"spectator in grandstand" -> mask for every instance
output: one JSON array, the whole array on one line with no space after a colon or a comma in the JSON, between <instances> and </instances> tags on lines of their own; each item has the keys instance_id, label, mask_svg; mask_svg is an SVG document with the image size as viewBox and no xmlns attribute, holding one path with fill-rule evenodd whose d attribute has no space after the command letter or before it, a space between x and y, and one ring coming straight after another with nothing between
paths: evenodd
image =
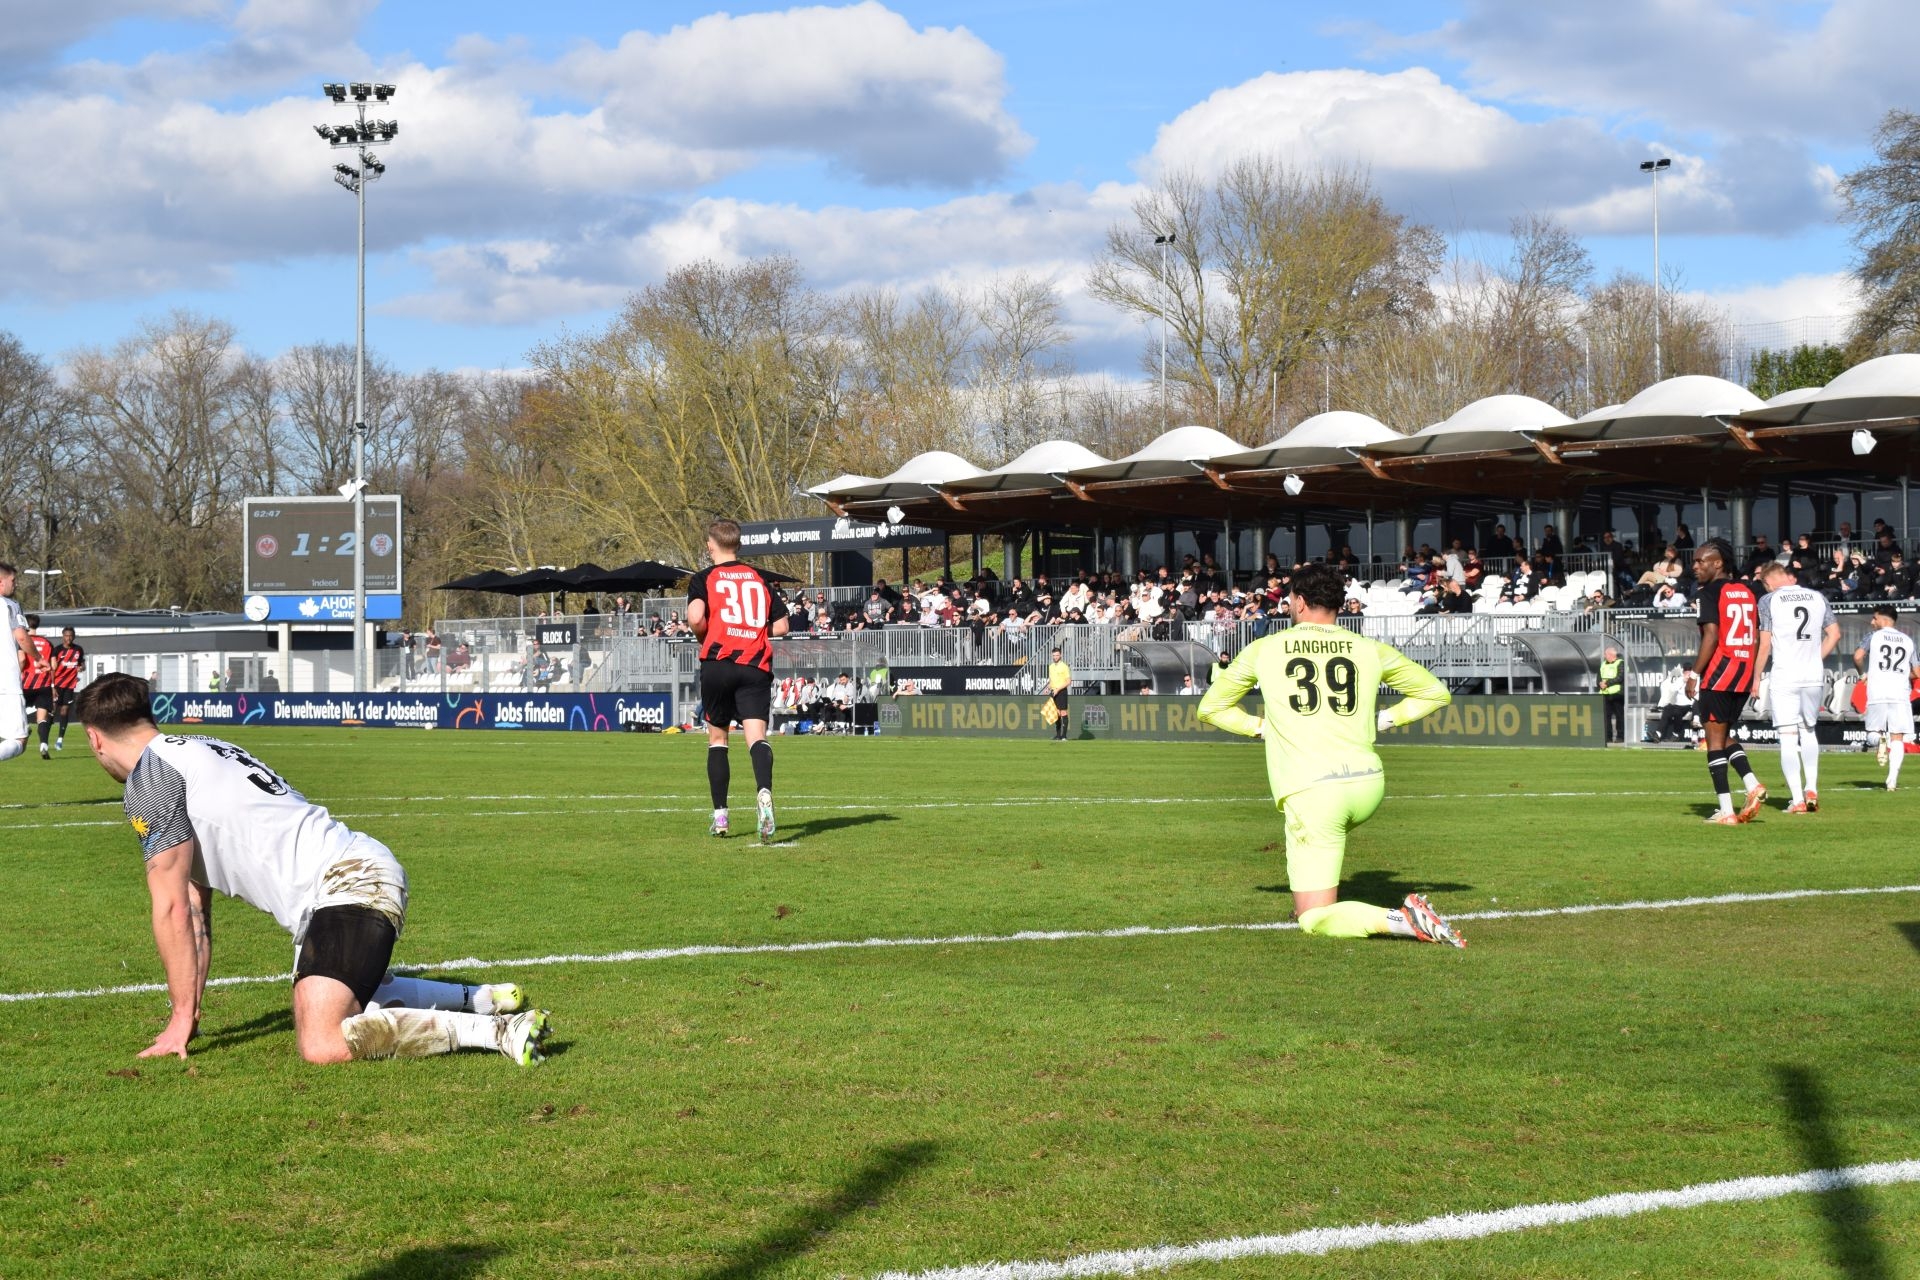
<instances>
[{"instance_id":1,"label":"spectator in grandstand","mask_svg":"<svg viewBox=\"0 0 1920 1280\"><path fill-rule=\"evenodd\" d=\"M1666 612L1679 612L1687 610L1690 606L1687 596L1674 584L1664 584L1655 591L1651 606L1656 610Z\"/></svg>"},{"instance_id":2,"label":"spectator in grandstand","mask_svg":"<svg viewBox=\"0 0 1920 1280\"><path fill-rule=\"evenodd\" d=\"M1777 553L1770 543L1766 535L1762 533L1756 535L1745 561L1744 568L1744 576L1751 576L1766 564L1774 561L1777 557Z\"/></svg>"},{"instance_id":3,"label":"spectator in grandstand","mask_svg":"<svg viewBox=\"0 0 1920 1280\"><path fill-rule=\"evenodd\" d=\"M1483 584L1486 574L1486 566L1478 550L1469 550L1464 568L1464 574L1460 584L1468 594L1478 591Z\"/></svg>"},{"instance_id":4,"label":"spectator in grandstand","mask_svg":"<svg viewBox=\"0 0 1920 1280\"><path fill-rule=\"evenodd\" d=\"M1630 590L1633 584L1627 570L1627 555L1625 547L1618 542L1612 529L1602 532L1599 553L1607 557L1609 567L1608 576L1610 594Z\"/></svg>"},{"instance_id":5,"label":"spectator in grandstand","mask_svg":"<svg viewBox=\"0 0 1920 1280\"><path fill-rule=\"evenodd\" d=\"M538 689L546 689L556 680L557 670L552 656L536 639L533 643L532 652L526 667L526 681L529 686Z\"/></svg>"},{"instance_id":6,"label":"spectator in grandstand","mask_svg":"<svg viewBox=\"0 0 1920 1280\"><path fill-rule=\"evenodd\" d=\"M1176 691L1177 696L1199 696L1202 690L1196 686L1192 674L1182 676L1182 687Z\"/></svg>"},{"instance_id":7,"label":"spectator in grandstand","mask_svg":"<svg viewBox=\"0 0 1920 1280\"><path fill-rule=\"evenodd\" d=\"M1449 580L1443 586L1436 603L1436 611L1440 613L1462 615L1471 613L1473 608L1473 600L1462 583Z\"/></svg>"},{"instance_id":8,"label":"spectator in grandstand","mask_svg":"<svg viewBox=\"0 0 1920 1280\"><path fill-rule=\"evenodd\" d=\"M1563 556L1565 552L1559 530L1556 526L1549 524L1544 528L1538 549L1542 554L1551 554L1557 557ZM1521 549L1516 545L1516 554Z\"/></svg>"},{"instance_id":9,"label":"spectator in grandstand","mask_svg":"<svg viewBox=\"0 0 1920 1280\"><path fill-rule=\"evenodd\" d=\"M1894 538L1891 528L1885 525L1884 521L1876 520L1876 534L1871 547L1871 558L1876 564L1883 565L1887 563L1902 550Z\"/></svg>"},{"instance_id":10,"label":"spectator in grandstand","mask_svg":"<svg viewBox=\"0 0 1920 1280\"><path fill-rule=\"evenodd\" d=\"M1515 553L1514 541L1508 534L1506 527L1503 523L1496 523L1492 534L1485 542L1484 551L1488 557L1505 559L1513 557Z\"/></svg>"},{"instance_id":11,"label":"spectator in grandstand","mask_svg":"<svg viewBox=\"0 0 1920 1280\"><path fill-rule=\"evenodd\" d=\"M454 651L447 659L447 670L452 673L458 673L470 670L472 663L472 656L469 643L462 640L456 647Z\"/></svg>"},{"instance_id":12,"label":"spectator in grandstand","mask_svg":"<svg viewBox=\"0 0 1920 1280\"><path fill-rule=\"evenodd\" d=\"M1536 593L1539 585L1530 559L1524 553L1517 560L1513 575L1502 592L1501 601L1509 603L1524 603Z\"/></svg>"},{"instance_id":13,"label":"spectator in grandstand","mask_svg":"<svg viewBox=\"0 0 1920 1280\"><path fill-rule=\"evenodd\" d=\"M1672 541L1675 548L1682 553L1695 549L1695 542L1688 525L1684 522L1676 523L1676 532Z\"/></svg>"},{"instance_id":14,"label":"spectator in grandstand","mask_svg":"<svg viewBox=\"0 0 1920 1280\"><path fill-rule=\"evenodd\" d=\"M889 603L877 586L870 593L863 609L863 614L867 621L877 624L885 620L889 613Z\"/></svg>"},{"instance_id":15,"label":"spectator in grandstand","mask_svg":"<svg viewBox=\"0 0 1920 1280\"><path fill-rule=\"evenodd\" d=\"M1685 572L1675 544L1668 543L1660 558L1651 565L1638 579L1636 585L1656 590L1660 585L1677 585Z\"/></svg>"},{"instance_id":16,"label":"spectator in grandstand","mask_svg":"<svg viewBox=\"0 0 1920 1280\"><path fill-rule=\"evenodd\" d=\"M1896 549L1892 553L1888 561L1873 568L1874 578L1870 597L1877 600L1899 600L1911 598L1915 593L1915 579L1900 550Z\"/></svg>"},{"instance_id":17,"label":"spectator in grandstand","mask_svg":"<svg viewBox=\"0 0 1920 1280\"><path fill-rule=\"evenodd\" d=\"M430 627L425 636L423 673L436 676L440 672L443 655L443 647L441 639L435 630Z\"/></svg>"},{"instance_id":18,"label":"spectator in grandstand","mask_svg":"<svg viewBox=\"0 0 1920 1280\"><path fill-rule=\"evenodd\" d=\"M1404 556L1402 566L1402 579L1399 589L1403 594L1417 593L1425 589L1432 575L1432 566L1430 557L1424 557L1410 547Z\"/></svg>"}]
</instances>

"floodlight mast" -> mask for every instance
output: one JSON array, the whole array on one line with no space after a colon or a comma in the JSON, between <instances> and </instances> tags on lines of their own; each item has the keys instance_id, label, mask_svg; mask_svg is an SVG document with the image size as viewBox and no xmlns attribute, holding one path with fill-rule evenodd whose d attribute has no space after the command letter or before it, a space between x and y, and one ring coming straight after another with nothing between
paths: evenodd
<instances>
[{"instance_id":1,"label":"floodlight mast","mask_svg":"<svg viewBox=\"0 0 1920 1280\"><path fill-rule=\"evenodd\" d=\"M1664 157L1639 163L1639 170L1650 175L1652 187L1653 215L1653 334L1654 379L1656 383L1662 380L1661 328L1661 287L1659 258L1658 175L1671 167L1671 157Z\"/></svg>"},{"instance_id":2,"label":"floodlight mast","mask_svg":"<svg viewBox=\"0 0 1920 1280\"><path fill-rule=\"evenodd\" d=\"M357 248L355 399L353 430L354 476L350 486L353 507L354 587L353 690L370 691L372 682L367 660L365 541L365 347L366 187L386 171L371 149L391 142L400 129L397 121L366 118L369 99L383 105L396 95L396 87L390 84L328 82L323 85L323 95L337 104L355 103L357 120L343 125L315 125L316 133L336 149L352 148L357 164L336 163L334 181L357 197Z\"/></svg>"}]
</instances>

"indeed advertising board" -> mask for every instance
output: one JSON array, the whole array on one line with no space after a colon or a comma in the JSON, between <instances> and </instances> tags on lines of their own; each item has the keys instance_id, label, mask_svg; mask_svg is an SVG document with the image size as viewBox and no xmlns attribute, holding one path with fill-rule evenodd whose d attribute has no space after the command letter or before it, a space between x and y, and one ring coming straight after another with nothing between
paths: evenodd
<instances>
[{"instance_id":1,"label":"indeed advertising board","mask_svg":"<svg viewBox=\"0 0 1920 1280\"><path fill-rule=\"evenodd\" d=\"M1380 742L1447 745L1605 747L1602 699L1596 695L1461 695L1440 711L1413 725L1378 735ZM898 697L880 707L881 732L937 736L1000 737L1051 734L1039 698L919 697ZM1069 698L1069 736L1087 739L1146 740L1233 740L1233 736L1198 721L1198 697L1134 695ZM1241 705L1257 713L1260 701L1252 697Z\"/></svg>"},{"instance_id":2,"label":"indeed advertising board","mask_svg":"<svg viewBox=\"0 0 1920 1280\"><path fill-rule=\"evenodd\" d=\"M262 693L208 694L173 693L154 695L156 720L169 725L329 726L470 729L513 729L606 732L634 729L664 729L671 721L671 698L663 693L501 695L497 694L296 694Z\"/></svg>"}]
</instances>

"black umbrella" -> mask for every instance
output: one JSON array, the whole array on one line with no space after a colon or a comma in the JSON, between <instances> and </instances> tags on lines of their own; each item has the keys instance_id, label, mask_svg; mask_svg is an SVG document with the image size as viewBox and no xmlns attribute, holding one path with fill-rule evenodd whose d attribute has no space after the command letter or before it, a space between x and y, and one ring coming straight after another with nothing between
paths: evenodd
<instances>
[{"instance_id":1,"label":"black umbrella","mask_svg":"<svg viewBox=\"0 0 1920 1280\"><path fill-rule=\"evenodd\" d=\"M578 578L569 589L577 591L610 592L642 591L669 587L691 576L691 570L648 560L640 560L617 569L607 570L596 570L594 574ZM583 565L575 573L594 567Z\"/></svg>"},{"instance_id":2,"label":"black umbrella","mask_svg":"<svg viewBox=\"0 0 1920 1280\"><path fill-rule=\"evenodd\" d=\"M435 590L495 591L498 584L509 576L501 570L489 569L440 584Z\"/></svg>"},{"instance_id":3,"label":"black umbrella","mask_svg":"<svg viewBox=\"0 0 1920 1280\"><path fill-rule=\"evenodd\" d=\"M549 567L532 569L521 573L504 576L484 590L496 593L522 597L536 594L565 592L579 589L564 579L558 569Z\"/></svg>"},{"instance_id":4,"label":"black umbrella","mask_svg":"<svg viewBox=\"0 0 1920 1280\"><path fill-rule=\"evenodd\" d=\"M764 580L772 584L787 584L801 582L799 578L759 566L752 566L756 569Z\"/></svg>"}]
</instances>

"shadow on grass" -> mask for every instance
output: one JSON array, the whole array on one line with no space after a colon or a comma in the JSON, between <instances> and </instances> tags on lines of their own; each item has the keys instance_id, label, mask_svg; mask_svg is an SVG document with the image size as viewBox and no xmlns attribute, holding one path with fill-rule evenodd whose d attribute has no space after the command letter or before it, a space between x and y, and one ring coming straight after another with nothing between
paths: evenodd
<instances>
[{"instance_id":1,"label":"shadow on grass","mask_svg":"<svg viewBox=\"0 0 1920 1280\"><path fill-rule=\"evenodd\" d=\"M479 1274L493 1258L504 1252L501 1247L490 1244L456 1244L409 1249L384 1262L355 1274L352 1280L462 1280Z\"/></svg>"},{"instance_id":2,"label":"shadow on grass","mask_svg":"<svg viewBox=\"0 0 1920 1280\"><path fill-rule=\"evenodd\" d=\"M1859 1187L1843 1187L1812 1197L1826 1228L1829 1258L1836 1273L1852 1280L1892 1280L1893 1272L1884 1248L1873 1232L1873 1208ZM1834 1131L1826 1100L1813 1073L1803 1067L1781 1066L1775 1069L1781 1084L1787 1118L1809 1169L1841 1169L1851 1163Z\"/></svg>"},{"instance_id":3,"label":"shadow on grass","mask_svg":"<svg viewBox=\"0 0 1920 1280\"><path fill-rule=\"evenodd\" d=\"M1920 952L1920 922L1901 922L1894 926L1916 950Z\"/></svg>"},{"instance_id":4,"label":"shadow on grass","mask_svg":"<svg viewBox=\"0 0 1920 1280\"><path fill-rule=\"evenodd\" d=\"M195 1053L232 1048L266 1036L292 1031L293 1015L289 1008L277 1008L257 1016L249 1021L220 1029L197 1039L194 1046Z\"/></svg>"},{"instance_id":5,"label":"shadow on grass","mask_svg":"<svg viewBox=\"0 0 1920 1280\"><path fill-rule=\"evenodd\" d=\"M1475 886L1461 883L1409 880L1390 870L1361 871L1343 880L1339 888L1340 899L1366 902L1399 904L1408 894L1471 892ZM1292 892L1287 884L1255 886L1257 892L1279 894Z\"/></svg>"},{"instance_id":6,"label":"shadow on grass","mask_svg":"<svg viewBox=\"0 0 1920 1280\"><path fill-rule=\"evenodd\" d=\"M900 1183L933 1161L938 1147L931 1142L912 1142L883 1147L841 1187L811 1204L794 1210L787 1220L757 1238L734 1248L724 1262L701 1274L698 1280L749 1280L764 1271L813 1251L862 1209L874 1207Z\"/></svg>"},{"instance_id":7,"label":"shadow on grass","mask_svg":"<svg viewBox=\"0 0 1920 1280\"><path fill-rule=\"evenodd\" d=\"M889 813L874 812L819 818L779 828L775 840L801 840L835 831L877 823L898 821L896 817Z\"/></svg>"}]
</instances>

